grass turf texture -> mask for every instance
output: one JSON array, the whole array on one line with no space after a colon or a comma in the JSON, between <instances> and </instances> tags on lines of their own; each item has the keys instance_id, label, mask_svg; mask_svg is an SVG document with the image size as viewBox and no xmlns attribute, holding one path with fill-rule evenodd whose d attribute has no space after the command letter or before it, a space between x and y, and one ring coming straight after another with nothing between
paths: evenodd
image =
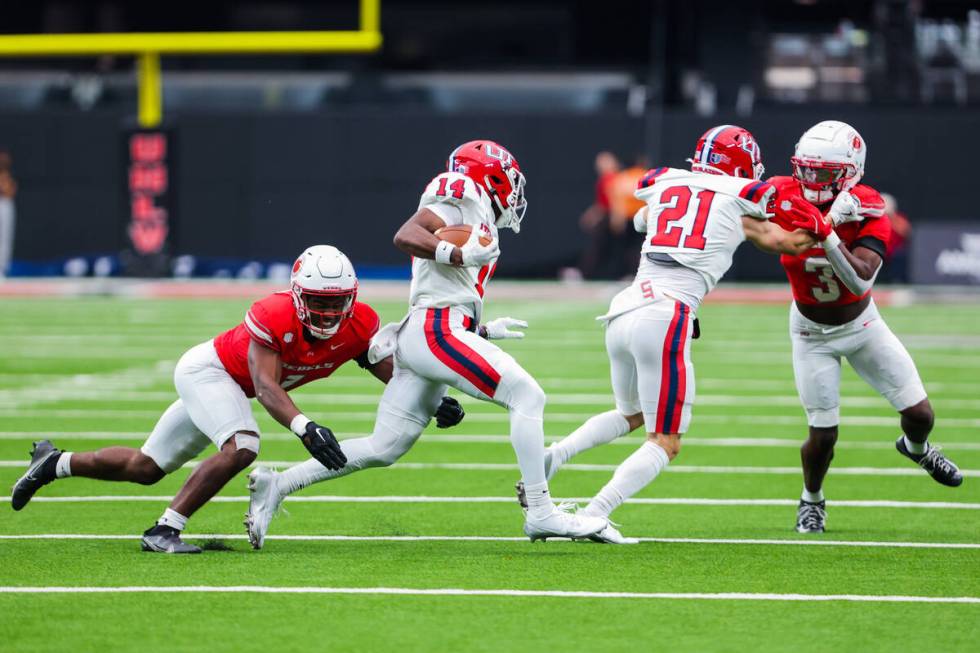
<instances>
[{"instance_id":1,"label":"grass turf texture","mask_svg":"<svg viewBox=\"0 0 980 653\"><path fill-rule=\"evenodd\" d=\"M967 649L980 633L980 605L519 597L235 594L0 594L0 641L7 650L134 649L161 645L180 650L301 650L315 641L336 650L496 650L519 647L624 650L669 643L672 650L799 650L802 641L824 650ZM0 540L0 586L182 586L375 587L664 592L980 596L980 550L738 544L650 543L621 548L562 542L531 545L524 541L328 541L272 540L257 554L242 539L224 539L227 551L213 550L192 558L140 554L136 536L161 513L165 500L109 502L32 503L21 514L0 508L0 535L79 533L134 536L123 540ZM4 300L0 307L0 461L25 461L31 440L50 435L60 447L76 451L114 444L138 446L173 397L172 366L182 352L240 320L247 301L68 299L59 301L59 314L72 316L71 326L52 323L50 300ZM705 336L693 344L699 397L682 455L640 498L797 499L802 480L796 473L678 471L682 466L785 469L798 465L797 441L805 434L805 420L795 398L784 306L708 305L700 311ZM492 302L487 313L529 319L528 339L504 344L550 394L544 429L549 436L565 435L589 416L612 407L602 333L592 318L603 306L563 299L552 303ZM451 441L424 436L398 467L369 471L315 486L300 495L506 497L517 477L516 468L435 469L425 463L487 463L514 466L504 410L462 398L469 417L451 432L429 429L429 435L472 435ZM881 311L914 355L938 414L934 438L964 470L980 470L977 442L980 352L977 306L914 306ZM834 499L979 503L980 491L973 476L955 491L916 476L831 474L826 485L830 507L826 540L980 543L980 510L833 506ZM272 535L441 536L520 536L521 512L511 503L286 503L289 513L274 521ZM807 540L792 532L794 506L626 505L615 514L628 536ZM843 424L835 468L916 469L889 447L899 432L893 410L845 366ZM351 363L329 379L294 392L298 405L343 436L369 433L381 385ZM214 534L241 533L245 475L190 520L188 537L204 541ZM72 479L44 488L38 497L171 496L187 476L184 468L153 487ZM263 434L261 461L299 461L303 447L255 406ZM610 471L567 469L552 482L555 496L590 496L607 480ZM616 465L640 442L625 440L576 457L574 464ZM401 317L403 303L375 303L386 321ZM22 468L0 465L0 483L9 488Z\"/></svg>"}]
</instances>

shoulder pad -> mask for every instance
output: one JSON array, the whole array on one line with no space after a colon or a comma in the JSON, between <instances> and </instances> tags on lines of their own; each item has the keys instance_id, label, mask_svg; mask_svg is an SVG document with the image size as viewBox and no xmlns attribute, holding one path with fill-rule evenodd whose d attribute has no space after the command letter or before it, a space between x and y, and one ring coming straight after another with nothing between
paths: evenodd
<instances>
[{"instance_id":1,"label":"shoulder pad","mask_svg":"<svg viewBox=\"0 0 980 653\"><path fill-rule=\"evenodd\" d=\"M859 184L850 191L853 197L858 200L860 207L860 215L865 218L874 218L883 216L885 203L879 192L869 186Z\"/></svg>"},{"instance_id":2,"label":"shoulder pad","mask_svg":"<svg viewBox=\"0 0 980 653\"><path fill-rule=\"evenodd\" d=\"M789 191L795 188L799 188L798 182L792 177L788 176L775 176L768 179L767 183L771 184L776 187L779 192L781 193Z\"/></svg>"},{"instance_id":3,"label":"shoulder pad","mask_svg":"<svg viewBox=\"0 0 980 653\"><path fill-rule=\"evenodd\" d=\"M654 185L656 179L671 169L667 167L659 167L648 170L638 181L636 190L639 191Z\"/></svg>"}]
</instances>

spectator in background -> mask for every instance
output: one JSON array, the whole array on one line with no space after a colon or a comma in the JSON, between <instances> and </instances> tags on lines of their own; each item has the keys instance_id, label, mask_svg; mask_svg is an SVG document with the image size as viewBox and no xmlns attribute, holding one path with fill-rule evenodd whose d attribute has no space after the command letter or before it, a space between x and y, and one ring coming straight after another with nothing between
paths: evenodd
<instances>
[{"instance_id":1,"label":"spectator in background","mask_svg":"<svg viewBox=\"0 0 980 653\"><path fill-rule=\"evenodd\" d=\"M595 160L595 169L597 176L594 201L582 214L579 221L580 227L587 235L587 242L581 257L579 266L580 276L590 279L603 278L607 261L611 242L610 233L610 187L621 167L619 160L612 152L602 151L597 154Z\"/></svg>"},{"instance_id":2,"label":"spectator in background","mask_svg":"<svg viewBox=\"0 0 980 653\"><path fill-rule=\"evenodd\" d=\"M611 257L614 265L613 273L614 279L633 274L638 264L642 240L632 228L632 219L636 212L645 205L634 196L638 183L649 168L649 161L646 156L639 155L632 166L617 173L611 180L609 193L610 211L610 228L613 244Z\"/></svg>"},{"instance_id":3,"label":"spectator in background","mask_svg":"<svg viewBox=\"0 0 980 653\"><path fill-rule=\"evenodd\" d=\"M881 193L885 203L885 214L891 223L891 236L886 246L886 253L885 257L887 264L884 269L887 275L887 281L893 283L908 283L908 263L907 242L911 234L912 228L911 224L907 217L899 211L896 199L891 194Z\"/></svg>"},{"instance_id":4,"label":"spectator in background","mask_svg":"<svg viewBox=\"0 0 980 653\"><path fill-rule=\"evenodd\" d=\"M6 150L0 149L0 279L4 278L9 268L12 256L14 235L15 212L14 203L17 187L11 173L12 159Z\"/></svg>"}]
</instances>

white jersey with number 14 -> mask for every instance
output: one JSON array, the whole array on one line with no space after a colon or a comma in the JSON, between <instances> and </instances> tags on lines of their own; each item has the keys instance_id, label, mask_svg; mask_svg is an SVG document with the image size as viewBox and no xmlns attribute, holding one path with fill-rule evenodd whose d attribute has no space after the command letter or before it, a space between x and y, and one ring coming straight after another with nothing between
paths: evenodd
<instances>
[{"instance_id":1,"label":"white jersey with number 14","mask_svg":"<svg viewBox=\"0 0 980 653\"><path fill-rule=\"evenodd\" d=\"M479 322L481 315L485 286L492 276L497 263L496 259L482 268L447 265L429 259L415 258L412 265L412 278L409 304L414 308L439 308L457 306ZM426 208L437 214L447 226L469 225L494 239L498 238L493 208L487 193L468 177L454 172L446 172L435 177L427 186L420 200L419 209Z\"/></svg>"}]
</instances>

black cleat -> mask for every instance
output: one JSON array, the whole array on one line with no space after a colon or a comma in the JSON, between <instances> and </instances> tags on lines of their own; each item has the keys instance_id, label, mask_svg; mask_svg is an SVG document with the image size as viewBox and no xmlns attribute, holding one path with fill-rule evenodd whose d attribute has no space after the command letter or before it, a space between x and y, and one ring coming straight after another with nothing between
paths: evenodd
<instances>
[{"instance_id":1,"label":"black cleat","mask_svg":"<svg viewBox=\"0 0 980 653\"><path fill-rule=\"evenodd\" d=\"M21 510L41 487L55 480L55 464L61 453L49 440L42 440L34 443L34 447L31 453L31 461L26 473L17 480L12 489L11 502L12 508L17 511Z\"/></svg>"},{"instance_id":2,"label":"black cleat","mask_svg":"<svg viewBox=\"0 0 980 653\"><path fill-rule=\"evenodd\" d=\"M963 481L963 477L956 465L942 454L940 448L927 444L926 454L915 454L909 451L905 443L905 436L900 436L896 441L896 448L900 453L920 466L935 480L941 484L952 487L960 486Z\"/></svg>"},{"instance_id":3,"label":"black cleat","mask_svg":"<svg viewBox=\"0 0 980 653\"><path fill-rule=\"evenodd\" d=\"M801 499L798 508L797 521L795 529L800 533L821 533L825 532L825 524L826 518L825 501L813 503L805 501Z\"/></svg>"},{"instance_id":4,"label":"black cleat","mask_svg":"<svg viewBox=\"0 0 980 653\"><path fill-rule=\"evenodd\" d=\"M202 552L201 548L184 542L180 537L180 531L172 527L158 524L144 532L141 543L142 551L175 554L197 554Z\"/></svg>"}]
</instances>

